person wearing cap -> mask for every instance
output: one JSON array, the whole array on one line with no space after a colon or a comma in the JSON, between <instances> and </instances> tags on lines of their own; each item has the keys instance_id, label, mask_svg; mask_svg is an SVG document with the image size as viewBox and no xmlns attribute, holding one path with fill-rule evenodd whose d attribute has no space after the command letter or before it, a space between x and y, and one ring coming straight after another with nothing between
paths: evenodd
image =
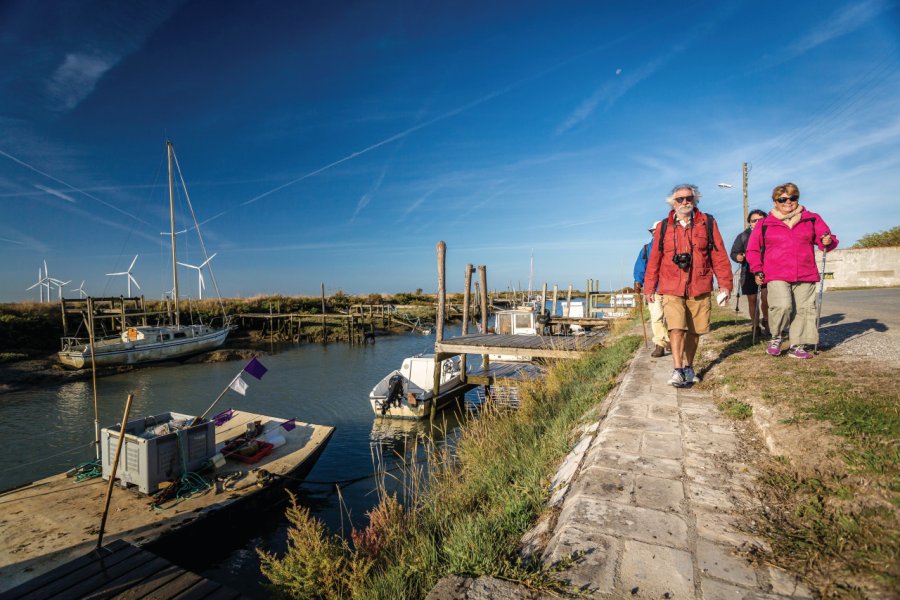
<instances>
[{"instance_id":1,"label":"person wearing cap","mask_svg":"<svg viewBox=\"0 0 900 600\"><path fill-rule=\"evenodd\" d=\"M766 284L758 285L754 276L749 270L749 265L746 255L746 251L750 235L757 223L766 217L766 213L759 209L753 209L748 216L748 227L736 236L731 249L730 256L732 260L740 265L740 292L747 298L749 314L751 319L751 326L757 329L757 335L769 335L768 322L768 309ZM758 298L760 302L759 314L756 313L756 304ZM755 322L759 316L759 322Z\"/></svg>"},{"instance_id":2,"label":"person wearing cap","mask_svg":"<svg viewBox=\"0 0 900 600\"><path fill-rule=\"evenodd\" d=\"M644 281L648 302L654 302L656 295L661 295L665 321L668 328L674 368L669 383L675 387L685 387L698 381L693 365L700 336L710 330L711 296L714 274L721 289L719 303L724 304L730 296L733 283L729 259L715 220L697 209L701 195L697 186L690 184L679 184L672 189L666 199L671 209L667 217L655 230L653 244L656 250L649 257Z\"/></svg>"},{"instance_id":3,"label":"person wearing cap","mask_svg":"<svg viewBox=\"0 0 900 600\"><path fill-rule=\"evenodd\" d=\"M650 313L651 328L653 336L654 349L651 353L651 357L656 358L664 356L666 348L669 344L668 332L665 324L661 300L661 296L657 295L653 302L647 302ZM648 260L653 251L652 238L656 228L661 221L655 221L649 230L651 237L651 242L644 245L639 253L635 263L633 272L634 278L634 291L639 294L643 292L643 284Z\"/></svg>"}]
</instances>

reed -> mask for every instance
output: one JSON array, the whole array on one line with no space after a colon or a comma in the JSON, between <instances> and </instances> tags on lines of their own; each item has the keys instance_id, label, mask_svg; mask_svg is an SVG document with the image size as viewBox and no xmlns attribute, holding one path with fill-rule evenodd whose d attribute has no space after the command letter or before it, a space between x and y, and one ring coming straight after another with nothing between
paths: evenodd
<instances>
[{"instance_id":1,"label":"reed","mask_svg":"<svg viewBox=\"0 0 900 600\"><path fill-rule=\"evenodd\" d=\"M293 504L287 516L291 524L288 550L282 558L261 551L262 569L274 593L323 598L423 598L443 575L455 574L495 576L549 592L563 590L551 571L537 564L527 564L518 556L519 540L543 511L550 478L575 441L573 430L614 386L619 372L625 367L641 339L628 335L579 360L556 363L543 381L522 385L520 408L514 412L489 406L464 424L455 447L426 441L426 463L417 462L415 450L400 476L403 502L387 492L383 476L378 487L379 502L368 515L368 525L352 532L349 541L329 532L303 508Z\"/></svg>"}]
</instances>

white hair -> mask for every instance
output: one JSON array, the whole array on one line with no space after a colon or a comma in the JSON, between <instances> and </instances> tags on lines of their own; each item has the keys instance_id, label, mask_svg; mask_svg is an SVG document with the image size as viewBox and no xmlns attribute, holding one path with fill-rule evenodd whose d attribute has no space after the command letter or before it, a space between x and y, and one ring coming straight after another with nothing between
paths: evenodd
<instances>
[{"instance_id":1,"label":"white hair","mask_svg":"<svg viewBox=\"0 0 900 600\"><path fill-rule=\"evenodd\" d=\"M693 207L699 204L702 195L696 185L686 183L677 185L672 189L666 198L666 201L669 206L674 208L675 203L674 198L675 195L679 190L690 189L694 197Z\"/></svg>"}]
</instances>

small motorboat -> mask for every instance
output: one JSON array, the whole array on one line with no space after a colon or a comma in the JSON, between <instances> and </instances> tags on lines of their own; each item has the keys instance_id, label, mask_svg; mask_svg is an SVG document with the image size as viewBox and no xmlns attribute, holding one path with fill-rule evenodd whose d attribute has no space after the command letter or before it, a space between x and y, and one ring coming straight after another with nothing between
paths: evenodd
<instances>
[{"instance_id":1,"label":"small motorboat","mask_svg":"<svg viewBox=\"0 0 900 600\"><path fill-rule=\"evenodd\" d=\"M368 396L375 416L391 418L420 419L429 416L433 398L435 359L434 353L405 358L400 368L391 372L375 385ZM464 386L461 376L459 355L440 362L440 381L437 410L442 408L454 398L453 391Z\"/></svg>"}]
</instances>

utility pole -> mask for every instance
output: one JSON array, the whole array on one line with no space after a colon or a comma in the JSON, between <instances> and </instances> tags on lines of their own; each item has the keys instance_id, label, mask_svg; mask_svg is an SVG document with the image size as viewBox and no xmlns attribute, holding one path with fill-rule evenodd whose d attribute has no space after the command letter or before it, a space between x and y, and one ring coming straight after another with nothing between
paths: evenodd
<instances>
[{"instance_id":1,"label":"utility pole","mask_svg":"<svg viewBox=\"0 0 900 600\"><path fill-rule=\"evenodd\" d=\"M748 207L748 165L745 161L743 164L743 214L742 229L747 227L748 215L749 210Z\"/></svg>"}]
</instances>

